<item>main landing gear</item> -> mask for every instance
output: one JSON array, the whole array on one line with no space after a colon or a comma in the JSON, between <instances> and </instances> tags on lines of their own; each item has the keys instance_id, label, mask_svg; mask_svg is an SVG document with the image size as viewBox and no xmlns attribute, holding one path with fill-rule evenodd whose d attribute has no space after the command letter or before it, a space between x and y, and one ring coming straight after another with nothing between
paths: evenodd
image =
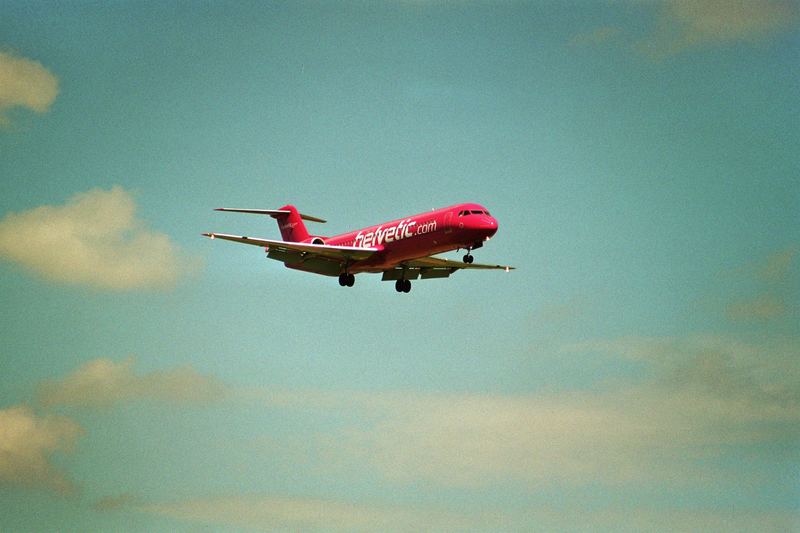
<instances>
[{"instance_id":1,"label":"main landing gear","mask_svg":"<svg viewBox=\"0 0 800 533\"><path fill-rule=\"evenodd\" d=\"M406 279L400 279L396 281L395 288L397 292L409 293L411 289L411 281Z\"/></svg>"},{"instance_id":2,"label":"main landing gear","mask_svg":"<svg viewBox=\"0 0 800 533\"><path fill-rule=\"evenodd\" d=\"M339 285L342 286L353 287L355 280L354 274L348 273L343 273L339 275Z\"/></svg>"}]
</instances>

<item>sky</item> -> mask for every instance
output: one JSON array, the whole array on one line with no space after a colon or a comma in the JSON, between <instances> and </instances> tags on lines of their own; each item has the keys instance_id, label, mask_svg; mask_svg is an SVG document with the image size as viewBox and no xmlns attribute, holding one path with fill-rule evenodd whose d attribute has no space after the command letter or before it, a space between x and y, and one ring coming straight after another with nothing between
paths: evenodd
<instances>
[{"instance_id":1,"label":"sky","mask_svg":"<svg viewBox=\"0 0 800 533\"><path fill-rule=\"evenodd\" d=\"M366 2L0 2L0 531L32 531L787 531L800 529L800 7L795 1L534 2L412 1ZM447 279L419 280L407 295L373 275L359 275L353 288L340 288L335 279L288 270L256 248L202 238L207 231L278 238L274 220L212 211L217 207L277 208L288 203L329 223L308 225L314 234L330 235L461 202L479 202L499 220L499 232L475 256L477 262L515 265L511 273L462 271Z\"/></svg>"}]
</instances>

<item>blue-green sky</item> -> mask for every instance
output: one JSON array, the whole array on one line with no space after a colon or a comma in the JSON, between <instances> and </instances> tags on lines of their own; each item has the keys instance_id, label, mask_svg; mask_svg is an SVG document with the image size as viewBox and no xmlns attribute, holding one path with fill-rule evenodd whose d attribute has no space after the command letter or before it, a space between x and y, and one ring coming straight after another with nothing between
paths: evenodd
<instances>
[{"instance_id":1,"label":"blue-green sky","mask_svg":"<svg viewBox=\"0 0 800 533\"><path fill-rule=\"evenodd\" d=\"M800 528L800 37L796 1L596 2L4 2L0 5L0 531L784 531ZM215 206L274 208L290 203L329 222L309 229L329 235L465 200L487 205L501 229L475 260L516 265L512 273L459 272L447 280L419 281L407 296L368 274L344 290L332 279L288 270L255 248L201 238L205 230L277 238L274 220L213 212Z\"/></svg>"}]
</instances>

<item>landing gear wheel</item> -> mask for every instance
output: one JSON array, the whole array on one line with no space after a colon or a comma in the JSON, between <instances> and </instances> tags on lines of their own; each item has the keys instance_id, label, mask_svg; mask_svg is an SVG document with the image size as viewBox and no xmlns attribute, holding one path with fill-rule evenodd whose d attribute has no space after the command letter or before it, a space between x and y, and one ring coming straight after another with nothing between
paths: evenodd
<instances>
[{"instance_id":1,"label":"landing gear wheel","mask_svg":"<svg viewBox=\"0 0 800 533\"><path fill-rule=\"evenodd\" d=\"M395 286L395 290L398 292L402 292L406 293L410 292L411 288L411 281L406 279L401 279L396 281Z\"/></svg>"},{"instance_id":2,"label":"landing gear wheel","mask_svg":"<svg viewBox=\"0 0 800 533\"><path fill-rule=\"evenodd\" d=\"M463 257L463 262L469 264L473 263L474 258L472 255L468 254L464 256Z\"/></svg>"},{"instance_id":3,"label":"landing gear wheel","mask_svg":"<svg viewBox=\"0 0 800 533\"><path fill-rule=\"evenodd\" d=\"M403 286L402 291L405 293L409 293L411 289L411 281L409 280L403 280Z\"/></svg>"},{"instance_id":4,"label":"landing gear wheel","mask_svg":"<svg viewBox=\"0 0 800 533\"><path fill-rule=\"evenodd\" d=\"M355 278L354 274L347 274L346 285L349 287L353 287L355 282Z\"/></svg>"},{"instance_id":5,"label":"landing gear wheel","mask_svg":"<svg viewBox=\"0 0 800 533\"><path fill-rule=\"evenodd\" d=\"M347 285L347 274L346 274L342 273L344 274L340 274L338 279L339 283L339 285L344 287L345 286Z\"/></svg>"},{"instance_id":6,"label":"landing gear wheel","mask_svg":"<svg viewBox=\"0 0 800 533\"><path fill-rule=\"evenodd\" d=\"M405 280L396 280L395 286L395 290L398 292L402 292L404 287L403 282Z\"/></svg>"}]
</instances>

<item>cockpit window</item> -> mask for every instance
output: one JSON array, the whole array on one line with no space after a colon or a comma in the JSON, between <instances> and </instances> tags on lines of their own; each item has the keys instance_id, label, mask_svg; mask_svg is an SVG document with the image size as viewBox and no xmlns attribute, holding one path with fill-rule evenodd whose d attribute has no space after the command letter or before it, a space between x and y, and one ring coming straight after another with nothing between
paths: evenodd
<instances>
[{"instance_id":1,"label":"cockpit window","mask_svg":"<svg viewBox=\"0 0 800 533\"><path fill-rule=\"evenodd\" d=\"M473 210L472 209L471 214L483 214L483 211L479 210Z\"/></svg>"}]
</instances>

